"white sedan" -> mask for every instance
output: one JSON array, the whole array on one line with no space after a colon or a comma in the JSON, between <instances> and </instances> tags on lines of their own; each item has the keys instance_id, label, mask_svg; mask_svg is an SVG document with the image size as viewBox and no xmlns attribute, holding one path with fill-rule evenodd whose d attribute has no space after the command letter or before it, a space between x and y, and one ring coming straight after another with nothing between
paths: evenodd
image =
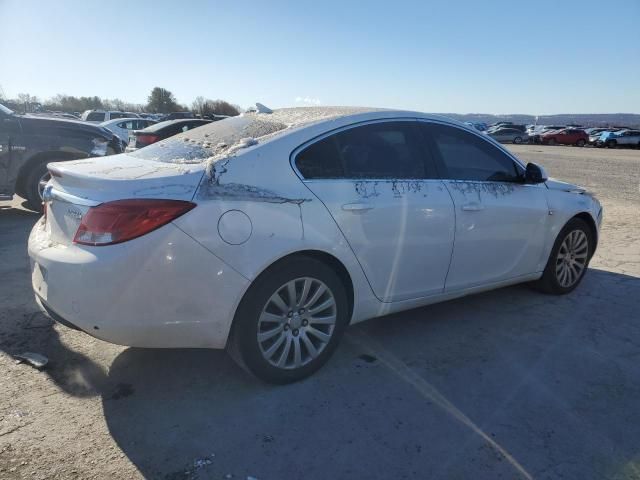
<instances>
[{"instance_id":1,"label":"white sedan","mask_svg":"<svg viewBox=\"0 0 640 480\"><path fill-rule=\"evenodd\" d=\"M139 118L119 118L111 120L100 123L100 126L106 128L112 132L126 145L129 140L129 132L135 130L141 130L156 123L154 120Z\"/></svg>"},{"instance_id":2,"label":"white sedan","mask_svg":"<svg viewBox=\"0 0 640 480\"><path fill-rule=\"evenodd\" d=\"M327 361L348 325L374 317L527 281L552 294L570 293L582 280L598 241L602 209L597 199L577 186L548 179L542 167L523 163L491 138L452 120L408 111L331 108L299 108L247 113L177 135L131 154L48 164L52 178L45 192L46 214L32 230L28 247L32 263L32 282L38 303L53 319L106 341L129 346L225 348L249 371L268 382L285 383L306 377Z\"/></svg>"}]
</instances>

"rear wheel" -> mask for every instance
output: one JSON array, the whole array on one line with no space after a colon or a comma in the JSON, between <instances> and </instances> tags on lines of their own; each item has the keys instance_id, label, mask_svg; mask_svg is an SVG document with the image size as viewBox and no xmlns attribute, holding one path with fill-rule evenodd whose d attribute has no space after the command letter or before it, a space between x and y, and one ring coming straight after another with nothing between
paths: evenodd
<instances>
[{"instance_id":1,"label":"rear wheel","mask_svg":"<svg viewBox=\"0 0 640 480\"><path fill-rule=\"evenodd\" d=\"M616 140L610 140L606 142L606 146L609 148L615 148L617 147L617 143Z\"/></svg>"},{"instance_id":2,"label":"rear wheel","mask_svg":"<svg viewBox=\"0 0 640 480\"><path fill-rule=\"evenodd\" d=\"M522 138L519 136L518 136L514 138L513 141L514 144L521 144L522 142Z\"/></svg>"},{"instance_id":3,"label":"rear wheel","mask_svg":"<svg viewBox=\"0 0 640 480\"><path fill-rule=\"evenodd\" d=\"M558 235L553 247L542 277L535 283L536 287L545 292L559 295L568 293L575 289L582 279L586 271L593 252L594 242L590 227L582 220L578 218L572 218L565 226Z\"/></svg>"},{"instance_id":4,"label":"rear wheel","mask_svg":"<svg viewBox=\"0 0 640 480\"><path fill-rule=\"evenodd\" d=\"M584 139L580 139L576 142L576 146L580 147L584 147L586 142L585 141Z\"/></svg>"},{"instance_id":5,"label":"rear wheel","mask_svg":"<svg viewBox=\"0 0 640 480\"><path fill-rule=\"evenodd\" d=\"M311 375L326 362L335 349L348 322L348 303L344 287L338 275L329 267L318 260L306 257L298 257L276 266L259 277L249 290L237 310L230 342L230 353L237 362L259 378L270 383L290 383Z\"/></svg>"},{"instance_id":6,"label":"rear wheel","mask_svg":"<svg viewBox=\"0 0 640 480\"><path fill-rule=\"evenodd\" d=\"M42 162L35 165L28 174L25 181L24 191L28 205L32 209L36 211L41 212L43 208L42 205L42 197L45 186L51 177L49 172L47 169L47 162Z\"/></svg>"},{"instance_id":7,"label":"rear wheel","mask_svg":"<svg viewBox=\"0 0 640 480\"><path fill-rule=\"evenodd\" d=\"M552 146L557 144L556 140L555 138L551 138L547 141L548 145L552 145Z\"/></svg>"}]
</instances>

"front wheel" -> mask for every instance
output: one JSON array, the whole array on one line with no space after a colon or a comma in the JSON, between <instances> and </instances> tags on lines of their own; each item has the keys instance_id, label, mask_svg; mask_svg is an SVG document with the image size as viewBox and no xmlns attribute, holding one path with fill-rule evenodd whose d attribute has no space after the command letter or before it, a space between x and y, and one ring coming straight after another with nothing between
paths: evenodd
<instances>
[{"instance_id":1,"label":"front wheel","mask_svg":"<svg viewBox=\"0 0 640 480\"><path fill-rule=\"evenodd\" d=\"M560 295L568 293L575 289L583 278L594 250L594 241L590 227L582 220L578 218L572 218L565 226L558 235L553 247L542 277L534 285L541 290L547 293Z\"/></svg>"},{"instance_id":2,"label":"front wheel","mask_svg":"<svg viewBox=\"0 0 640 480\"><path fill-rule=\"evenodd\" d=\"M576 146L580 147L584 147L586 142L585 141L584 139L580 139L576 142Z\"/></svg>"},{"instance_id":3,"label":"front wheel","mask_svg":"<svg viewBox=\"0 0 640 480\"><path fill-rule=\"evenodd\" d=\"M609 148L616 148L617 146L617 142L614 140L610 140L606 142L606 146Z\"/></svg>"},{"instance_id":4,"label":"front wheel","mask_svg":"<svg viewBox=\"0 0 640 480\"><path fill-rule=\"evenodd\" d=\"M318 370L329 358L337 346L348 321L348 302L343 283L331 267L313 258L299 257L284 262L267 271L256 280L243 299L236 313L229 348L232 357L242 366L259 378L267 382L281 384L288 383L303 379Z\"/></svg>"},{"instance_id":5,"label":"front wheel","mask_svg":"<svg viewBox=\"0 0 640 480\"><path fill-rule=\"evenodd\" d=\"M518 136L514 138L513 141L514 144L521 144L522 142L522 138L519 136Z\"/></svg>"},{"instance_id":6,"label":"front wheel","mask_svg":"<svg viewBox=\"0 0 640 480\"><path fill-rule=\"evenodd\" d=\"M550 138L547 143L548 143L548 145L552 146L557 144L556 140L554 139L556 138Z\"/></svg>"}]
</instances>

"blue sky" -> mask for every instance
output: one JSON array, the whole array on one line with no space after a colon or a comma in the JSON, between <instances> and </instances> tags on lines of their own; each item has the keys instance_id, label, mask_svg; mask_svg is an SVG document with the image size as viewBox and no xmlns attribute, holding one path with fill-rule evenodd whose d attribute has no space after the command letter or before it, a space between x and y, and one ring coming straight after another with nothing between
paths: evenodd
<instances>
[{"instance_id":1,"label":"blue sky","mask_svg":"<svg viewBox=\"0 0 640 480\"><path fill-rule=\"evenodd\" d=\"M481 113L640 113L640 0L592 1L503 0L373 1L324 0L306 1L144 1L0 0L0 86L8 97L27 92L45 99L58 93L99 96L143 103L154 85L171 89L181 103L189 104L197 95L228 100L244 107L257 101L273 107L320 103L324 105L361 105L412 109L431 112Z\"/></svg>"}]
</instances>

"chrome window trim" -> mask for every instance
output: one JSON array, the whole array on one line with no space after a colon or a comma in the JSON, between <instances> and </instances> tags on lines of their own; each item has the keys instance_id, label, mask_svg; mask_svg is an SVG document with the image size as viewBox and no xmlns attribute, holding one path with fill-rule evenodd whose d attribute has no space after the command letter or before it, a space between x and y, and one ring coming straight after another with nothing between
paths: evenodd
<instances>
[{"instance_id":1,"label":"chrome window trim","mask_svg":"<svg viewBox=\"0 0 640 480\"><path fill-rule=\"evenodd\" d=\"M379 179L367 178L348 178L344 177L338 178L306 179L298 169L296 163L297 156L301 151L314 144L332 135L354 128L371 124L392 122L399 121L433 124L437 124L455 128L474 135L503 152L523 170L526 170L526 165L505 148L503 145L493 139L482 134L476 130L459 125L453 122L449 122L444 119L430 119L418 117L388 117L358 122L347 125L328 131L305 142L293 149L289 157L289 162L294 172L302 182L309 183L331 181L331 182L342 181L350 182L361 181L426 181L430 180L445 181L455 181L468 182L473 180L464 180L441 178L383 178ZM513 184L517 182L486 182L489 183L506 183Z\"/></svg>"}]
</instances>

